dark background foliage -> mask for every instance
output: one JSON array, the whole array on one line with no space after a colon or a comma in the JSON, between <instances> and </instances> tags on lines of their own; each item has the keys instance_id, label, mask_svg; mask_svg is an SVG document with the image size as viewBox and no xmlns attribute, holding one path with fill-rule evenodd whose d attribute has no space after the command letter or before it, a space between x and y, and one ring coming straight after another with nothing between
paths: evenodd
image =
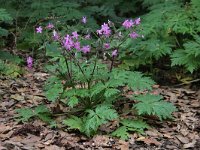
<instances>
[{"instance_id":1,"label":"dark background foliage","mask_svg":"<svg viewBox=\"0 0 200 150\"><path fill-rule=\"evenodd\" d=\"M200 0L116 0L76 0L72 1L68 0L33 0L35 1L27 0L0 0L0 29L1 47L10 47L19 51L39 53L38 48L40 48L42 42L40 37L36 36L34 32L36 26L41 25L45 25L49 22L56 24L59 22L63 26L59 28L65 29L66 26L77 28L80 26L75 26L75 23L79 21L83 16L87 16L88 20L87 25L94 30L96 30L100 24L109 20L115 22L117 27L120 27L122 22L126 18L132 18L141 17L142 21L139 33L145 38L132 41L128 41L122 46L122 50L119 57L121 62L120 67L128 69L136 69L138 68L150 71L153 75L161 72L156 70L158 68L165 72L166 70L173 69L182 73L190 72L196 74L196 73L200 67L200 39L199 35L200 29ZM178 67L175 66L182 66L182 68Z\"/></svg>"}]
</instances>

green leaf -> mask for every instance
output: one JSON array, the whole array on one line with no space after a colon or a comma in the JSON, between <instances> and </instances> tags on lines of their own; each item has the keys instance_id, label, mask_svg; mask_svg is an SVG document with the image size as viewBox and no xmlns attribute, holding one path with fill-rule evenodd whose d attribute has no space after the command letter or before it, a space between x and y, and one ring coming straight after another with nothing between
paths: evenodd
<instances>
[{"instance_id":1,"label":"green leaf","mask_svg":"<svg viewBox=\"0 0 200 150\"><path fill-rule=\"evenodd\" d=\"M60 79L57 77L51 76L53 77L51 77L46 81L45 88L45 95L49 101L51 101L55 102L60 95L62 94L63 90L63 85Z\"/></svg>"},{"instance_id":2,"label":"green leaf","mask_svg":"<svg viewBox=\"0 0 200 150\"><path fill-rule=\"evenodd\" d=\"M0 21L2 21L7 22L12 20L12 18L8 12L7 13L6 9L0 8Z\"/></svg>"},{"instance_id":3,"label":"green leaf","mask_svg":"<svg viewBox=\"0 0 200 150\"><path fill-rule=\"evenodd\" d=\"M20 57L12 54L8 52L0 50L0 59L3 60L8 61L12 63L19 64L21 64L23 61Z\"/></svg>"},{"instance_id":4,"label":"green leaf","mask_svg":"<svg viewBox=\"0 0 200 150\"><path fill-rule=\"evenodd\" d=\"M47 113L42 113L44 114L39 113L38 115L37 113L37 117L40 117L38 118L45 122L50 124L51 125L54 121L51 117L51 115Z\"/></svg>"},{"instance_id":5,"label":"green leaf","mask_svg":"<svg viewBox=\"0 0 200 150\"><path fill-rule=\"evenodd\" d=\"M116 110L110 108L110 106L102 105L98 105L95 110L96 111L92 110L87 110L88 114L85 119L84 122L85 122L84 131L87 135L88 136L90 136L95 133L100 125L107 123L107 122L112 120L118 118L118 114L117 114Z\"/></svg>"},{"instance_id":6,"label":"green leaf","mask_svg":"<svg viewBox=\"0 0 200 150\"><path fill-rule=\"evenodd\" d=\"M127 127L129 131L135 131L140 133L144 133L144 129L146 129L150 127L146 124L147 123L142 120L135 120L125 119L121 121L122 124Z\"/></svg>"},{"instance_id":7,"label":"green leaf","mask_svg":"<svg viewBox=\"0 0 200 150\"><path fill-rule=\"evenodd\" d=\"M47 42L46 47L46 55L49 56L53 57L57 57L61 56L61 53L59 49L57 44L55 43L48 44Z\"/></svg>"},{"instance_id":8,"label":"green leaf","mask_svg":"<svg viewBox=\"0 0 200 150\"><path fill-rule=\"evenodd\" d=\"M112 136L114 136L118 137L123 140L127 140L129 137L128 129L124 126L123 126L121 127L120 127L112 133Z\"/></svg>"},{"instance_id":9,"label":"green leaf","mask_svg":"<svg viewBox=\"0 0 200 150\"><path fill-rule=\"evenodd\" d=\"M23 108L21 109L17 109L16 112L18 113L17 117L17 121L18 121L21 122L19 121L25 122L29 120L30 118L35 116L35 114L32 110L32 109L27 108Z\"/></svg>"},{"instance_id":10,"label":"green leaf","mask_svg":"<svg viewBox=\"0 0 200 150\"><path fill-rule=\"evenodd\" d=\"M76 105L77 105L79 101L77 97L73 96L74 97L70 97L68 103L68 105L72 108Z\"/></svg>"},{"instance_id":11,"label":"green leaf","mask_svg":"<svg viewBox=\"0 0 200 150\"><path fill-rule=\"evenodd\" d=\"M113 80L112 82L116 81L116 83L124 83L124 85L127 85L130 89L135 90L150 90L152 89L152 85L156 83L151 79L148 77L144 77L142 73L138 72L127 71L122 69L113 69L112 73L111 74L111 80Z\"/></svg>"},{"instance_id":12,"label":"green leaf","mask_svg":"<svg viewBox=\"0 0 200 150\"><path fill-rule=\"evenodd\" d=\"M146 90L146 89L150 90L152 89L152 85L156 83L154 81L148 77L143 77L143 75L139 72L130 72L130 75L128 79L128 83L127 83L129 87L133 90Z\"/></svg>"},{"instance_id":13,"label":"green leaf","mask_svg":"<svg viewBox=\"0 0 200 150\"><path fill-rule=\"evenodd\" d=\"M48 109L45 105L40 105L36 107L35 106L34 112L35 114L46 113L50 113Z\"/></svg>"},{"instance_id":14,"label":"green leaf","mask_svg":"<svg viewBox=\"0 0 200 150\"><path fill-rule=\"evenodd\" d=\"M158 116L160 120L166 119L168 118L172 118L171 113L172 115L172 112L176 111L176 108L172 103L166 102L162 100L162 96L159 95L155 95L148 94L144 95L140 95L135 97L136 100L139 101L134 107L138 112L139 115L143 115L146 114L150 115L154 115Z\"/></svg>"},{"instance_id":15,"label":"green leaf","mask_svg":"<svg viewBox=\"0 0 200 150\"><path fill-rule=\"evenodd\" d=\"M110 88L106 89L106 90L104 94L105 97L108 98L114 96L120 92L118 89Z\"/></svg>"},{"instance_id":16,"label":"green leaf","mask_svg":"<svg viewBox=\"0 0 200 150\"><path fill-rule=\"evenodd\" d=\"M69 129L77 129L81 131L83 131L83 121L79 118L75 116L71 116L70 118L63 121L63 124L69 126Z\"/></svg>"},{"instance_id":17,"label":"green leaf","mask_svg":"<svg viewBox=\"0 0 200 150\"><path fill-rule=\"evenodd\" d=\"M91 96L93 96L98 94L104 90L105 90L106 86L102 83L100 82L96 84L91 88Z\"/></svg>"}]
</instances>

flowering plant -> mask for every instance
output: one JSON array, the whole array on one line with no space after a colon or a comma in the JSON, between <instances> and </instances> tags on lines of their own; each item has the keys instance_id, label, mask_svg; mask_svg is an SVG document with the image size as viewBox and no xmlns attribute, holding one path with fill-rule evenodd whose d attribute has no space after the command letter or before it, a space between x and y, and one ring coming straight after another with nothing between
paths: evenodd
<instances>
[{"instance_id":1,"label":"flowering plant","mask_svg":"<svg viewBox=\"0 0 200 150\"><path fill-rule=\"evenodd\" d=\"M131 98L127 99L126 94L128 90L137 91L151 91L154 81L147 77L144 77L140 72L136 72L124 70L117 67L117 58L120 53L121 45L128 39L133 39L142 37L134 30L140 23L140 17L134 21L132 20L125 20L121 28L116 29L114 22L109 21L100 26L102 27L96 31L93 31L87 28L86 33L85 33L80 30L74 30L74 28L68 28L68 32L64 36L63 32L55 28L53 24L49 24L45 29L52 30L51 40L45 43L46 50L46 54L50 59L49 64L46 68L51 74L45 85L45 94L48 100L60 104L69 106L67 111L63 114L68 114L68 118L62 122L71 129L77 129L81 132L85 133L87 136L91 136L97 132L99 127L109 121L116 120L124 122L122 117L118 117L120 116L115 105L120 100L124 99L130 101L134 100ZM135 108L138 112L138 115L147 114L157 115L161 120L172 116L171 115L172 109L165 111L170 105L166 104L167 108L164 108L164 112L165 115L157 113L156 110L146 111L143 106L147 104L139 100ZM135 130L141 132L144 128L145 123L141 120L139 120L142 130ZM81 22L85 27L87 24L87 18L83 17ZM36 30L39 34L43 32L42 28L40 25ZM155 103L159 103L161 98L152 97L156 99ZM118 130L113 134L118 136ZM137 118L133 123L133 124L138 122Z\"/></svg>"}]
</instances>

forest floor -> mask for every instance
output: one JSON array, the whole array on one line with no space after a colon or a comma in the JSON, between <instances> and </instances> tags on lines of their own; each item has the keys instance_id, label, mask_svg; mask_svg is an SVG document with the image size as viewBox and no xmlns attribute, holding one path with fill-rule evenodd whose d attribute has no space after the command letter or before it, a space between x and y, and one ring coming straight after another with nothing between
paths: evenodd
<instances>
[{"instance_id":1,"label":"forest floor","mask_svg":"<svg viewBox=\"0 0 200 150\"><path fill-rule=\"evenodd\" d=\"M26 123L18 123L14 117L16 114L16 109L36 106L47 101L44 96L42 90L42 86L48 75L43 72L33 71L32 73L28 72L22 76L16 79L10 79L3 77L0 78L0 150L35 150L39 149L44 150L63 150L67 149L84 150L101 149L126 150L130 149L139 150L162 150L171 149L176 150L185 149L200 150L200 90L195 91L187 88L183 88L158 87L160 86L154 87L154 92L163 95L166 101L170 101L177 107L178 111L173 114L175 120L169 121L169 120L161 122L155 118L148 119L148 124L152 127L145 131L146 136L135 133L132 133L129 140L125 141L106 135L97 135L92 138L88 138L77 132L66 131L66 129L62 127L57 129L53 129L38 119L33 119ZM47 103L48 107L54 107L48 104ZM62 116L59 120L63 120ZM109 126L105 127L109 129Z\"/></svg>"}]
</instances>

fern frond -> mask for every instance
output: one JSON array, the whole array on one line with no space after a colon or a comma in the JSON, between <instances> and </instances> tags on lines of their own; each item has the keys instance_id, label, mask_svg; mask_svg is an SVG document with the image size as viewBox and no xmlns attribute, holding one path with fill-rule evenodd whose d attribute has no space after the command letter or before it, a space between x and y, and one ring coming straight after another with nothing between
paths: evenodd
<instances>
[{"instance_id":1,"label":"fern frond","mask_svg":"<svg viewBox=\"0 0 200 150\"><path fill-rule=\"evenodd\" d=\"M139 115L143 115L145 114L150 115L154 115L158 116L160 120L166 119L168 118L172 118L171 113L172 115L172 112L176 111L176 107L171 103L163 101L162 96L160 95L155 95L148 94L144 95L140 95L135 97L135 99L139 102L133 106L135 107L138 112Z\"/></svg>"}]
</instances>

